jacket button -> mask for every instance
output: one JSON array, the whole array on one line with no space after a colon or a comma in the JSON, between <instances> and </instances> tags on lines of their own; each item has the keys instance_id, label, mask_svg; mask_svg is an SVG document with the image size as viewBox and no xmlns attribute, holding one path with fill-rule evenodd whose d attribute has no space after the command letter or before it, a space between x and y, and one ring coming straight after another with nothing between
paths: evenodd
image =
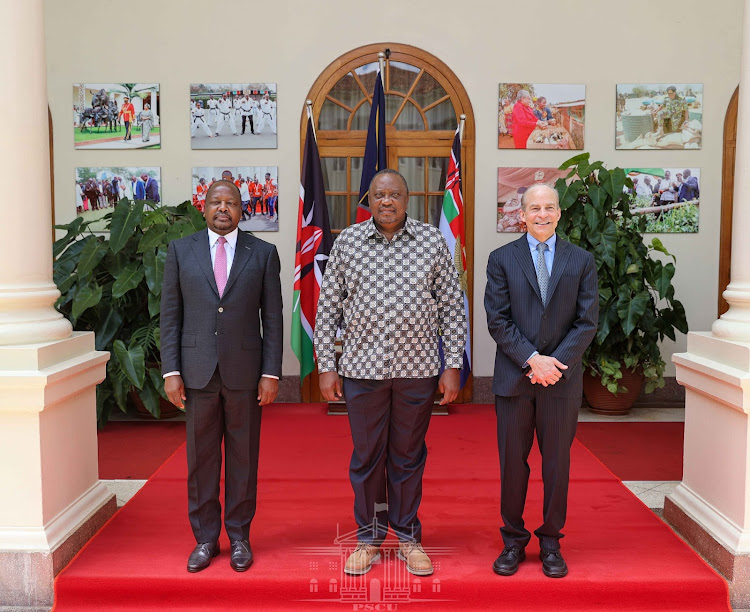
<instances>
[{"instance_id":1,"label":"jacket button","mask_svg":"<svg viewBox=\"0 0 750 612\"><path fill-rule=\"evenodd\" d=\"M219 307L218 310L219 313L223 313L224 310L223 307Z\"/></svg>"},{"instance_id":2,"label":"jacket button","mask_svg":"<svg viewBox=\"0 0 750 612\"><path fill-rule=\"evenodd\" d=\"M216 330L215 335L218 335L218 333Z\"/></svg>"}]
</instances>

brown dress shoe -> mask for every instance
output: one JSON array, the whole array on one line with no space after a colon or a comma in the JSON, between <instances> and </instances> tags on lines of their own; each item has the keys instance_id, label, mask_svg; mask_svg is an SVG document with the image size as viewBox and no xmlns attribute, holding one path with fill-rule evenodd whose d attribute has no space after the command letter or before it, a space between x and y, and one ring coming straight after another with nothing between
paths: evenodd
<instances>
[{"instance_id":1,"label":"brown dress shoe","mask_svg":"<svg viewBox=\"0 0 750 612\"><path fill-rule=\"evenodd\" d=\"M373 563L380 560L380 552L379 548L373 544L365 542L359 542L354 550L348 558L345 565L344 572L351 575L359 575L364 574L370 571Z\"/></svg>"},{"instance_id":2,"label":"brown dress shoe","mask_svg":"<svg viewBox=\"0 0 750 612\"><path fill-rule=\"evenodd\" d=\"M219 541L211 543L198 543L188 559L187 567L187 571L193 573L201 571L209 566L212 558L220 554Z\"/></svg>"},{"instance_id":3,"label":"brown dress shoe","mask_svg":"<svg viewBox=\"0 0 750 612\"><path fill-rule=\"evenodd\" d=\"M434 571L432 563L430 559L424 551L421 544L416 542L399 542L398 558L406 562L407 570L411 573L418 576L424 576L431 575Z\"/></svg>"}]
</instances>

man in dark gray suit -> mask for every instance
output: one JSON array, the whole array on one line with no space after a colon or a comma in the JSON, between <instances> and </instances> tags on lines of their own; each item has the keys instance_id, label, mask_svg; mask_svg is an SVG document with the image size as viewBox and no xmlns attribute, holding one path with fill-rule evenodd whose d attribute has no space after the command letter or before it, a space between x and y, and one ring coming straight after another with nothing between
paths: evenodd
<instances>
[{"instance_id":1,"label":"man in dark gray suit","mask_svg":"<svg viewBox=\"0 0 750 612\"><path fill-rule=\"evenodd\" d=\"M219 552L218 540L221 528L221 508L219 497L223 438L225 447L225 500L224 523L231 545L230 566L237 571L246 571L253 561L248 532L256 507L257 473L261 415L261 406L272 403L276 398L281 371L283 330L279 258L275 246L237 230L241 214L240 192L231 181L221 180L212 184L207 193L204 213L208 229L169 243L164 273L161 306L161 357L166 392L171 402L187 411L188 507L190 522L197 544L188 561L187 571L196 572L205 569Z\"/></svg>"},{"instance_id":2,"label":"man in dark gray suit","mask_svg":"<svg viewBox=\"0 0 750 612\"><path fill-rule=\"evenodd\" d=\"M525 557L525 548L531 538L522 518L529 478L528 456L536 433L541 453L544 490L543 524L534 532L540 542L540 557L545 575L562 578L569 571L560 551L561 530L566 518L571 446L575 435L582 392L582 355L594 337L598 321L598 287L595 261L590 253L556 236L555 229L561 216L557 191L544 185L534 185L523 194L521 216L529 232L519 239L492 252L488 260L485 300L489 331L497 345L493 385L496 406L498 443L501 472L501 508L504 549L493 565L493 570L500 575L513 575Z\"/></svg>"}]
</instances>

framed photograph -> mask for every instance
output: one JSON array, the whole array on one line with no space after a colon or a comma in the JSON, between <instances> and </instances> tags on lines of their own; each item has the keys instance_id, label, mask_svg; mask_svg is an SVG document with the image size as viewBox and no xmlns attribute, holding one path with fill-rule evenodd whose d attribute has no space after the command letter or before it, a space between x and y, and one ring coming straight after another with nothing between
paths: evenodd
<instances>
[{"instance_id":1,"label":"framed photograph","mask_svg":"<svg viewBox=\"0 0 750 612\"><path fill-rule=\"evenodd\" d=\"M160 167L77 167L75 171L76 214L88 221L93 221L102 217L113 209L117 202L124 198L131 200L145 200L144 209L150 210L162 200ZM93 231L106 231L95 223L88 227Z\"/></svg>"},{"instance_id":2,"label":"framed photograph","mask_svg":"<svg viewBox=\"0 0 750 612\"><path fill-rule=\"evenodd\" d=\"M190 84L190 95L191 149L238 149L277 148L277 137L276 112L277 96L275 83L224 83L220 84Z\"/></svg>"},{"instance_id":3,"label":"framed photograph","mask_svg":"<svg viewBox=\"0 0 750 612\"><path fill-rule=\"evenodd\" d=\"M646 220L644 231L648 233L694 233L699 231L700 168L680 168L646 168L624 169L633 182L633 188L629 190L632 197L631 211L637 218L644 216Z\"/></svg>"},{"instance_id":4,"label":"framed photograph","mask_svg":"<svg viewBox=\"0 0 750 612\"><path fill-rule=\"evenodd\" d=\"M205 207L206 193L213 182L223 179L232 181L239 188L242 204L242 217L238 228L243 231L279 231L278 194L278 168L274 166L247 166L235 167L221 166L219 167L194 167L192 173L192 201L194 206L203 212Z\"/></svg>"},{"instance_id":5,"label":"framed photograph","mask_svg":"<svg viewBox=\"0 0 750 612\"><path fill-rule=\"evenodd\" d=\"M506 83L500 83L499 88L499 108L498 149L526 149L579 150L584 149L585 85L562 84Z\"/></svg>"},{"instance_id":6,"label":"framed photograph","mask_svg":"<svg viewBox=\"0 0 750 612\"><path fill-rule=\"evenodd\" d=\"M703 84L689 84L651 83L649 84L617 84L616 89L616 149L701 149L702 145Z\"/></svg>"},{"instance_id":7,"label":"framed photograph","mask_svg":"<svg viewBox=\"0 0 750 612\"><path fill-rule=\"evenodd\" d=\"M554 188L556 181L567 176L570 170L560 170L553 168L516 167L498 168L497 213L497 232L526 232L526 227L521 217L521 199L525 191L534 184L544 184Z\"/></svg>"},{"instance_id":8,"label":"framed photograph","mask_svg":"<svg viewBox=\"0 0 750 612\"><path fill-rule=\"evenodd\" d=\"M145 148L160 149L160 117L159 84L151 83L79 83L73 85L73 115L74 145L76 149L138 149Z\"/></svg>"}]
</instances>

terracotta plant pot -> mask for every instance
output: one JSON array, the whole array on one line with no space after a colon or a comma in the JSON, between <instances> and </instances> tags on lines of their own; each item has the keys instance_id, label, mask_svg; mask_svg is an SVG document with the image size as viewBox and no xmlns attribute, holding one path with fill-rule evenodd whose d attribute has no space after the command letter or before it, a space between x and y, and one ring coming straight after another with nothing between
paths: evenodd
<instances>
[{"instance_id":1,"label":"terracotta plant pot","mask_svg":"<svg viewBox=\"0 0 750 612\"><path fill-rule=\"evenodd\" d=\"M591 372L585 372L583 378L583 392L592 412L604 415L623 415L628 414L643 388L645 377L641 371L631 372L624 369L620 385L627 388L627 392L612 394L601 382L599 376L591 376Z\"/></svg>"}]
</instances>

